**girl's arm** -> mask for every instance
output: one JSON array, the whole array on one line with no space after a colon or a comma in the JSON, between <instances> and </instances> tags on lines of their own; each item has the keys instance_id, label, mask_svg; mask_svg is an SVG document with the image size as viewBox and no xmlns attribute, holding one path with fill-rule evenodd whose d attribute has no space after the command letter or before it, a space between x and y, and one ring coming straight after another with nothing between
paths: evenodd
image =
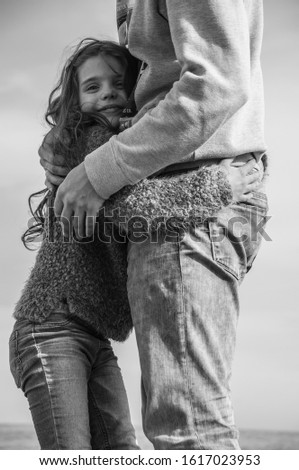
<instances>
[{"instance_id":1,"label":"girl's arm","mask_svg":"<svg viewBox=\"0 0 299 470\"><path fill-rule=\"evenodd\" d=\"M148 231L156 230L160 226L166 226L174 220L176 225L185 227L189 224L197 223L215 215L222 209L234 201L248 200L248 193L253 190L259 179L257 172L251 173L256 163L255 159L253 158L242 167L214 165L199 170L172 176L161 176L150 179L146 179L132 186L126 186L107 200L105 204L105 215L112 217L115 223L120 224L128 232L134 228L132 224L137 217L139 223L142 223L143 230Z\"/></svg>"}]
</instances>

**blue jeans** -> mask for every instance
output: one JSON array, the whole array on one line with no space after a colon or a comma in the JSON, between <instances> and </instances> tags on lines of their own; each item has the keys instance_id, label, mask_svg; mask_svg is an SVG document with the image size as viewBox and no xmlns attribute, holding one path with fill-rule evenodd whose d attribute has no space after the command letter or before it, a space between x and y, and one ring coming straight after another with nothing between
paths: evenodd
<instances>
[{"instance_id":1,"label":"blue jeans","mask_svg":"<svg viewBox=\"0 0 299 470\"><path fill-rule=\"evenodd\" d=\"M144 432L156 449L239 449L238 433L235 427L231 399L230 382L235 343L239 304L238 288L246 273L250 268L259 248L262 236L262 226L266 219L267 201L265 194L257 192L248 204L237 203L221 211L217 217L204 222L183 235L167 233L155 241L152 237L131 239L128 251L128 293L138 346L142 373L142 412Z\"/></svg>"},{"instance_id":2,"label":"blue jeans","mask_svg":"<svg viewBox=\"0 0 299 470\"><path fill-rule=\"evenodd\" d=\"M53 312L49 319L41 324L35 324L25 320L17 320L10 338L10 366L17 386L21 387L28 400L36 432L42 449L139 449L136 443L135 433L131 421L127 397L117 359L108 340L96 338L83 327L67 318L63 312Z\"/></svg>"}]
</instances>

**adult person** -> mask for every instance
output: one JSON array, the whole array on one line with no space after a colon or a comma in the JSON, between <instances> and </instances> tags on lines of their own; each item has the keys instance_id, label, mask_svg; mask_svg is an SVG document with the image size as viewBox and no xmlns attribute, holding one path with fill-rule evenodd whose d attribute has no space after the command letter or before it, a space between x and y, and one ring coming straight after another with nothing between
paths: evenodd
<instances>
[{"instance_id":1,"label":"adult person","mask_svg":"<svg viewBox=\"0 0 299 470\"><path fill-rule=\"evenodd\" d=\"M70 173L59 187L55 203L56 215L61 216L66 236L71 226L67 221L75 216L85 227L87 236L93 233L95 215L106 199L125 185L131 185L156 172L184 172L207 165L223 165L231 177L240 179L240 194L246 166L231 169L253 158L257 161L256 171L263 174L262 158L265 153L263 130L263 92L260 59L263 21L262 2L258 0L148 0L137 2L118 0L117 5L120 40L128 43L129 51L142 62L140 77L135 90L135 97L138 113L132 120L132 126L86 157L85 161ZM214 218L187 230L175 243L168 243L163 236L154 244L149 238L143 243L128 242L128 295L138 346L142 375L143 424L145 433L156 449L239 449L238 435L234 422L229 385L234 351L239 302L238 287L257 253L260 243L259 228L266 215L267 203L262 184L252 183L242 197L243 203L231 204ZM41 162L47 172L48 184L59 184L66 173L60 158L54 155L48 142L40 150Z\"/></svg>"}]
</instances>

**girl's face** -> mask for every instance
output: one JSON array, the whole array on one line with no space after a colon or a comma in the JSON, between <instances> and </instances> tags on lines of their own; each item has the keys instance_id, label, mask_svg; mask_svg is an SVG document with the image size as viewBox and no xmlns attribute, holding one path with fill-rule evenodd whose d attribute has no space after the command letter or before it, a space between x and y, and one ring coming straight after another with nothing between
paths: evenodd
<instances>
[{"instance_id":1,"label":"girl's face","mask_svg":"<svg viewBox=\"0 0 299 470\"><path fill-rule=\"evenodd\" d=\"M100 54L97 56L89 58L78 68L79 96L79 104L83 112L100 112L115 126L119 123L119 119L126 104L127 100L127 95L124 87L125 69L123 65L115 58L111 56L105 56Z\"/></svg>"}]
</instances>

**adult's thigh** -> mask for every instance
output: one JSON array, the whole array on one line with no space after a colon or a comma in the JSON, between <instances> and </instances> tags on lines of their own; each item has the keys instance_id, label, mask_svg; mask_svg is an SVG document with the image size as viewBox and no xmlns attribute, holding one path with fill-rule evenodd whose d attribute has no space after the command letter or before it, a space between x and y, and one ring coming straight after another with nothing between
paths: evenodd
<instances>
[{"instance_id":1,"label":"adult's thigh","mask_svg":"<svg viewBox=\"0 0 299 470\"><path fill-rule=\"evenodd\" d=\"M238 312L238 281L232 274L217 263L213 258L209 231L206 225L185 234L184 237L171 242L161 236L157 244L149 240L142 244L130 243L128 257L128 290L131 309L138 345L142 374L143 420L145 432L156 448L206 449L237 448L237 435L234 425L229 386Z\"/></svg>"}]
</instances>

